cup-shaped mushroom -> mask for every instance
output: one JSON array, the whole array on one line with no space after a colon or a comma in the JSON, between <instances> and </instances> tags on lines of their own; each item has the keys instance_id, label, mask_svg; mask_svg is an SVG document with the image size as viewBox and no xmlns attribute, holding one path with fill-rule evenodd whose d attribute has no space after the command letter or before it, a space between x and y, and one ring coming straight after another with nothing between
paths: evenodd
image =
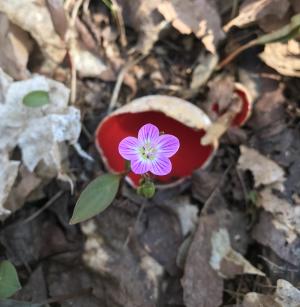
<instances>
[{"instance_id":1,"label":"cup-shaped mushroom","mask_svg":"<svg viewBox=\"0 0 300 307\"><path fill-rule=\"evenodd\" d=\"M230 119L230 127L239 127L243 125L247 120L251 114L252 110L253 103L253 99L246 87L240 83L234 83L234 93L237 97L232 97L232 103L228 105L229 106L221 111L218 102L211 101L211 113L213 120L217 120L221 116L225 115L227 112Z\"/></svg>"},{"instance_id":2,"label":"cup-shaped mushroom","mask_svg":"<svg viewBox=\"0 0 300 307\"><path fill-rule=\"evenodd\" d=\"M139 98L113 112L104 118L100 123L96 132L96 145L101 155L103 161L109 171L115 173L121 173L125 171L126 165L125 161L118 150L119 145L122 140L127 137L137 137L140 128L146 124L151 124L156 126L159 130L161 134L170 134L179 138L180 146L177 152L170 158L172 166L170 173L162 176L152 176L160 187L173 185L190 176L194 170L204 167L208 163L218 144L203 146L200 142L211 122L208 116L199 108L187 101L174 97L158 95L152 95ZM141 176L130 171L126 178L134 187L138 187Z\"/></svg>"}]
</instances>

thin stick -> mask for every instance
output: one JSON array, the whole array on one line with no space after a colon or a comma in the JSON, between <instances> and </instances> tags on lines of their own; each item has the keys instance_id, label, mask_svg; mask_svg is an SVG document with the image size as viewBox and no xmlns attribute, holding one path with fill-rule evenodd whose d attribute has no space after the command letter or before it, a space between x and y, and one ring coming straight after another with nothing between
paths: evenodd
<instances>
[{"instance_id":1,"label":"thin stick","mask_svg":"<svg viewBox=\"0 0 300 307\"><path fill-rule=\"evenodd\" d=\"M233 60L241 53L249 48L250 48L257 45L257 43L256 39L252 41L251 41L246 44L241 46L234 51L230 54L224 59L221 62L217 67L219 70L223 68L227 65Z\"/></svg>"},{"instance_id":2,"label":"thin stick","mask_svg":"<svg viewBox=\"0 0 300 307\"><path fill-rule=\"evenodd\" d=\"M128 62L121 70L118 76L117 81L115 85L110 103L108 109L108 113L110 113L116 106L120 91L124 78L129 69L136 64L146 56L142 55L135 59Z\"/></svg>"},{"instance_id":3,"label":"thin stick","mask_svg":"<svg viewBox=\"0 0 300 307\"><path fill-rule=\"evenodd\" d=\"M38 304L43 306L47 304L55 303L59 303L75 298L86 295L91 295L92 293L92 288L86 288L70 294L57 296L52 298L50 298L42 302L38 303Z\"/></svg>"},{"instance_id":4,"label":"thin stick","mask_svg":"<svg viewBox=\"0 0 300 307\"><path fill-rule=\"evenodd\" d=\"M127 39L125 29L124 20L123 18L121 9L119 5L116 0L111 0L112 4L112 11L116 21L119 33L120 33L120 42L123 48L127 46Z\"/></svg>"},{"instance_id":5,"label":"thin stick","mask_svg":"<svg viewBox=\"0 0 300 307\"><path fill-rule=\"evenodd\" d=\"M144 210L145 206L147 202L147 200L145 199L142 204L138 212L138 214L135 222L133 228L130 228L128 235L124 243L123 248L124 249L126 248L134 231L135 231L137 227Z\"/></svg>"},{"instance_id":6,"label":"thin stick","mask_svg":"<svg viewBox=\"0 0 300 307\"><path fill-rule=\"evenodd\" d=\"M20 223L20 225L22 225L26 224L30 222L34 219L44 211L48 208L58 199L63 195L64 191L63 192L62 190L58 192L42 207L33 214Z\"/></svg>"}]
</instances>

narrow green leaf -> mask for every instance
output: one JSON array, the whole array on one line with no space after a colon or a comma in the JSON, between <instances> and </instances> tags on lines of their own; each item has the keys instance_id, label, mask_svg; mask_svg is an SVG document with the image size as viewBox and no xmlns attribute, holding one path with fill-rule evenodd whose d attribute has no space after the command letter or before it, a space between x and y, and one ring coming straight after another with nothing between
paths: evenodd
<instances>
[{"instance_id":1,"label":"narrow green leaf","mask_svg":"<svg viewBox=\"0 0 300 307\"><path fill-rule=\"evenodd\" d=\"M0 262L0 298L8 298L21 288L21 287L15 267L8 261L7 260Z\"/></svg>"},{"instance_id":2,"label":"narrow green leaf","mask_svg":"<svg viewBox=\"0 0 300 307\"><path fill-rule=\"evenodd\" d=\"M120 182L121 176L113 174L105 174L93 180L84 190L81 194L77 202L71 219L69 224L75 224L86 220L100 213L106 209L112 202L117 194Z\"/></svg>"},{"instance_id":3,"label":"narrow green leaf","mask_svg":"<svg viewBox=\"0 0 300 307\"><path fill-rule=\"evenodd\" d=\"M25 106L35 108L43 106L47 104L49 104L49 93L46 91L40 90L36 90L38 91L33 91L27 94L23 99L23 103Z\"/></svg>"},{"instance_id":4,"label":"narrow green leaf","mask_svg":"<svg viewBox=\"0 0 300 307\"><path fill-rule=\"evenodd\" d=\"M295 15L291 18L291 22L285 26L279 29L268 34L266 34L256 39L257 44L265 44L280 41L287 41L299 35L300 35L300 14L296 14L298 15Z\"/></svg>"},{"instance_id":5,"label":"narrow green leaf","mask_svg":"<svg viewBox=\"0 0 300 307\"><path fill-rule=\"evenodd\" d=\"M3 307L41 307L45 306L44 304L34 303L27 302L21 301L11 300L9 299L5 300L1 300L0 298L0 306Z\"/></svg>"}]
</instances>

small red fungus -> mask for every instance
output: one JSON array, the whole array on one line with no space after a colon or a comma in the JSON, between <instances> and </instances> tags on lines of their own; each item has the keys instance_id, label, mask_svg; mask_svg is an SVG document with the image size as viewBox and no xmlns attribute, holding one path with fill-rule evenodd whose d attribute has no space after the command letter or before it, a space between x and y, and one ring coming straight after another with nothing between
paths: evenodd
<instances>
[{"instance_id":1,"label":"small red fungus","mask_svg":"<svg viewBox=\"0 0 300 307\"><path fill-rule=\"evenodd\" d=\"M240 99L242 104L240 112L233 118L231 123L231 127L239 127L243 125L247 120L251 114L252 108L252 99L248 91L243 85L239 83L235 83L235 88L234 93L236 93ZM213 103L211 106L212 111L219 116L225 114L227 110L225 110L222 112L220 112L218 103Z\"/></svg>"}]
</instances>

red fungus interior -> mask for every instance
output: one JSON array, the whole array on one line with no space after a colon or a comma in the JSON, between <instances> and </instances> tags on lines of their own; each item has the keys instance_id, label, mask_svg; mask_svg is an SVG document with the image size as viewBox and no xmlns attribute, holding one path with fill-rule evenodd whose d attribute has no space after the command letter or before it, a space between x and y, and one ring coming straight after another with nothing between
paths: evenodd
<instances>
[{"instance_id":1,"label":"red fungus interior","mask_svg":"<svg viewBox=\"0 0 300 307\"><path fill-rule=\"evenodd\" d=\"M113 171L118 172L124 171L125 165L124 159L120 155L118 151L118 146L121 140L128 136L132 136L137 137L138 132L141 127L148 123L156 125L161 132L172 134L178 137L180 141L180 150L171 158L172 166L172 171L170 174L155 178L162 183L169 183L183 177L191 175L194 170L200 167L207 161L213 150L213 146L201 146L200 141L201 137L205 134L204 130L197 131L191 128L186 126L172 118L168 117L161 112L149 111L150 112L132 113L128 113L112 116L105 121L97 130L96 141L97 145L101 148L109 166ZM130 173L129 176L135 185L138 185L140 176Z\"/></svg>"},{"instance_id":2,"label":"red fungus interior","mask_svg":"<svg viewBox=\"0 0 300 307\"><path fill-rule=\"evenodd\" d=\"M250 104L244 91L243 91L236 89L235 91L239 96L241 98L242 102L243 103L241 112L238 113L235 117L232 122L232 126L239 126L243 125L247 118L250 111Z\"/></svg>"}]
</instances>

